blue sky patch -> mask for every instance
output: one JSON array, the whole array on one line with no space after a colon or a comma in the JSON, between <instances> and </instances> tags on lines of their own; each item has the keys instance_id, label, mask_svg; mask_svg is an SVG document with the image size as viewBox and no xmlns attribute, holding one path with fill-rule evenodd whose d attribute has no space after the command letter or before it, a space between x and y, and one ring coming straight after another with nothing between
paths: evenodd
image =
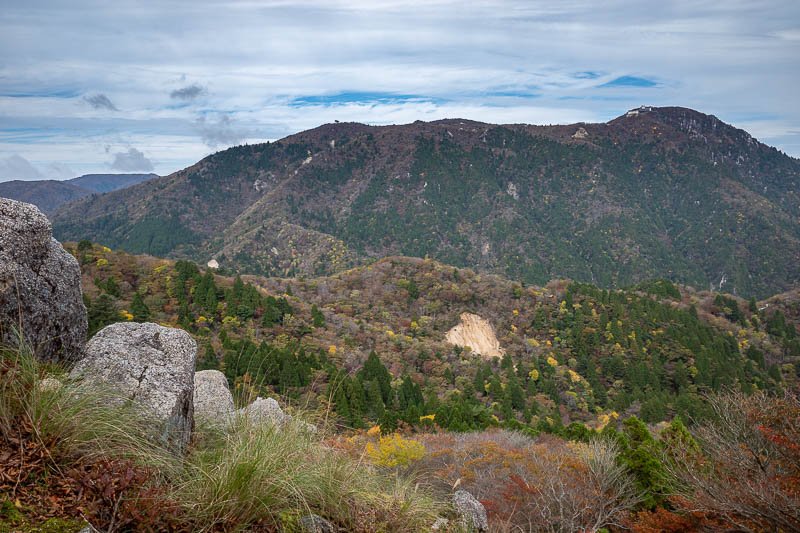
<instances>
[{"instance_id":1,"label":"blue sky patch","mask_svg":"<svg viewBox=\"0 0 800 533\"><path fill-rule=\"evenodd\" d=\"M629 87L648 88L658 86L657 82L646 78L633 76L622 76L617 78L599 86L600 87Z\"/></svg>"},{"instance_id":2,"label":"blue sky patch","mask_svg":"<svg viewBox=\"0 0 800 533\"><path fill-rule=\"evenodd\" d=\"M312 95L297 97L292 100L289 105L293 107L314 106L331 106L357 103L368 104L383 103L401 103L413 101L421 102L422 101L440 103L446 101L445 99L425 96L414 94L400 94L384 92L367 92L353 91L351 92L343 92L325 95Z\"/></svg>"}]
</instances>

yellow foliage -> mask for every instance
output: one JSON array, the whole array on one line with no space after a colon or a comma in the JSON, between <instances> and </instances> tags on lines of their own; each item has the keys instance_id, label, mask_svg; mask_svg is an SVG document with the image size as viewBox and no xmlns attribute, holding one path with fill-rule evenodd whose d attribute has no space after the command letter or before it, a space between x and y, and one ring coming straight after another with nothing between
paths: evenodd
<instances>
[{"instance_id":1,"label":"yellow foliage","mask_svg":"<svg viewBox=\"0 0 800 533\"><path fill-rule=\"evenodd\" d=\"M124 309L120 311L120 313L124 318L124 319L128 321L132 321L133 319L133 315L126 310L124 310Z\"/></svg>"},{"instance_id":2,"label":"yellow foliage","mask_svg":"<svg viewBox=\"0 0 800 533\"><path fill-rule=\"evenodd\" d=\"M539 376L539 373L537 369L533 369L529 372L529 376L532 381L537 381Z\"/></svg>"},{"instance_id":3,"label":"yellow foliage","mask_svg":"<svg viewBox=\"0 0 800 533\"><path fill-rule=\"evenodd\" d=\"M546 343L549 346L553 345L552 344L550 340L547 340Z\"/></svg>"},{"instance_id":4,"label":"yellow foliage","mask_svg":"<svg viewBox=\"0 0 800 533\"><path fill-rule=\"evenodd\" d=\"M335 355L337 350L335 345L330 345L328 349L328 354L331 355Z\"/></svg>"},{"instance_id":5,"label":"yellow foliage","mask_svg":"<svg viewBox=\"0 0 800 533\"><path fill-rule=\"evenodd\" d=\"M381 437L377 445L369 442L366 447L366 452L374 463L381 466L389 467L393 467L405 465L421 459L425 454L425 448L422 443L409 439L405 439L397 433L385 437Z\"/></svg>"},{"instance_id":6,"label":"yellow foliage","mask_svg":"<svg viewBox=\"0 0 800 533\"><path fill-rule=\"evenodd\" d=\"M511 331L514 332L515 332L519 329L514 325L512 323L511 327Z\"/></svg>"},{"instance_id":7,"label":"yellow foliage","mask_svg":"<svg viewBox=\"0 0 800 533\"><path fill-rule=\"evenodd\" d=\"M435 420L435 414L432 414L428 415L420 416L419 420L422 422L428 420L432 422Z\"/></svg>"},{"instance_id":8,"label":"yellow foliage","mask_svg":"<svg viewBox=\"0 0 800 533\"><path fill-rule=\"evenodd\" d=\"M554 367L558 365L558 364L557 360L552 357L548 357L547 359L547 363L552 366Z\"/></svg>"},{"instance_id":9,"label":"yellow foliage","mask_svg":"<svg viewBox=\"0 0 800 533\"><path fill-rule=\"evenodd\" d=\"M367 431L367 436L372 437L379 436L381 432L381 430L380 425L376 425L372 427Z\"/></svg>"},{"instance_id":10,"label":"yellow foliage","mask_svg":"<svg viewBox=\"0 0 800 533\"><path fill-rule=\"evenodd\" d=\"M96 265L101 267L109 264L108 260L107 260L103 258L98 258L96 262Z\"/></svg>"},{"instance_id":11,"label":"yellow foliage","mask_svg":"<svg viewBox=\"0 0 800 533\"><path fill-rule=\"evenodd\" d=\"M393 331L389 330L387 330L386 333L389 337L393 337L395 335Z\"/></svg>"},{"instance_id":12,"label":"yellow foliage","mask_svg":"<svg viewBox=\"0 0 800 533\"><path fill-rule=\"evenodd\" d=\"M570 378L570 379L573 383L582 381L581 380L581 376L573 370L569 369L568 371Z\"/></svg>"},{"instance_id":13,"label":"yellow foliage","mask_svg":"<svg viewBox=\"0 0 800 533\"><path fill-rule=\"evenodd\" d=\"M534 347L538 347L539 346L539 342L535 339L534 338L531 338L527 339L527 341L530 345Z\"/></svg>"},{"instance_id":14,"label":"yellow foliage","mask_svg":"<svg viewBox=\"0 0 800 533\"><path fill-rule=\"evenodd\" d=\"M513 315L515 316L519 315L519 311L516 309L515 308L512 312Z\"/></svg>"},{"instance_id":15,"label":"yellow foliage","mask_svg":"<svg viewBox=\"0 0 800 533\"><path fill-rule=\"evenodd\" d=\"M102 248L103 252L107 252L105 253L111 252L111 249L107 247L103 246Z\"/></svg>"}]
</instances>

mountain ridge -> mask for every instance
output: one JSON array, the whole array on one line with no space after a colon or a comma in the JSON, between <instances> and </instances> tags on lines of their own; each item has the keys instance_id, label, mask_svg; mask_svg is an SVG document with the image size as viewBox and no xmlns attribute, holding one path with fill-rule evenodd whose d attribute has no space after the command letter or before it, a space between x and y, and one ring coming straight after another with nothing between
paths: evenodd
<instances>
[{"instance_id":1,"label":"mountain ridge","mask_svg":"<svg viewBox=\"0 0 800 533\"><path fill-rule=\"evenodd\" d=\"M63 205L92 194L110 192L150 179L159 177L155 174L88 174L65 180L12 180L0 183L0 196L34 204L47 214L51 213Z\"/></svg>"},{"instance_id":2,"label":"mountain ridge","mask_svg":"<svg viewBox=\"0 0 800 533\"><path fill-rule=\"evenodd\" d=\"M560 276L615 287L658 276L700 286L727 284L726 290L762 296L790 288L800 280L800 223L798 219L800 163L712 116L688 109L642 107L606 123L547 126L487 124L458 118L393 126L371 126L355 123L331 123L269 143L236 147L212 155L172 175L111 194L76 202L53 215L55 232L61 240L86 238L131 251L190 258L204 263L212 258L237 271L269 275L320 275L387 255L427 256L458 266L471 266L533 283Z\"/></svg>"}]
</instances>

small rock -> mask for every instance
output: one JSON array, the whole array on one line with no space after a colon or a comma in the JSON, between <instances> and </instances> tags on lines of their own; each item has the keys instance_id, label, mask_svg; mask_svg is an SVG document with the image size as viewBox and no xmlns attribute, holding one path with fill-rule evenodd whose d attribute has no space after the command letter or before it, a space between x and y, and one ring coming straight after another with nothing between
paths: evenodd
<instances>
[{"instance_id":1,"label":"small rock","mask_svg":"<svg viewBox=\"0 0 800 533\"><path fill-rule=\"evenodd\" d=\"M336 528L330 522L315 514L312 514L302 517L300 521L301 530L308 533L336 533Z\"/></svg>"},{"instance_id":2,"label":"small rock","mask_svg":"<svg viewBox=\"0 0 800 533\"><path fill-rule=\"evenodd\" d=\"M246 417L254 421L268 421L274 423L276 427L280 427L293 420L293 417L283 411L277 401L272 398L265 398L258 397L255 401L248 406L240 409L236 413L236 417ZM308 433L315 434L318 430L316 426L310 423L298 419L293 421L303 430Z\"/></svg>"},{"instance_id":3,"label":"small rock","mask_svg":"<svg viewBox=\"0 0 800 533\"><path fill-rule=\"evenodd\" d=\"M457 512L463 525L471 531L488 532L488 522L485 507L469 493L463 490L457 490L453 496L453 505Z\"/></svg>"},{"instance_id":4,"label":"small rock","mask_svg":"<svg viewBox=\"0 0 800 533\"><path fill-rule=\"evenodd\" d=\"M439 531L444 529L448 526L449 522L449 520L445 518L441 517L437 518L433 525L431 526L431 530L434 531Z\"/></svg>"},{"instance_id":5,"label":"small rock","mask_svg":"<svg viewBox=\"0 0 800 533\"><path fill-rule=\"evenodd\" d=\"M194 373L194 414L195 420L202 419L211 422L228 421L234 412L234 403L232 395L228 387L228 382L223 373L217 370L205 370Z\"/></svg>"},{"instance_id":6,"label":"small rock","mask_svg":"<svg viewBox=\"0 0 800 533\"><path fill-rule=\"evenodd\" d=\"M62 386L62 382L55 378L49 377L40 381L37 386L38 390L42 392L49 392L57 390Z\"/></svg>"},{"instance_id":7,"label":"small rock","mask_svg":"<svg viewBox=\"0 0 800 533\"><path fill-rule=\"evenodd\" d=\"M265 398L258 397L255 401L248 406L239 410L237 413L240 416L244 416L254 420L267 420L279 425L281 425L292 417L284 413L277 401L272 398Z\"/></svg>"},{"instance_id":8,"label":"small rock","mask_svg":"<svg viewBox=\"0 0 800 533\"><path fill-rule=\"evenodd\" d=\"M194 373L197 355L197 345L190 335L183 330L165 327L151 323L116 323L102 329L86 345L84 358L75 365L71 375L92 379L98 379L112 386L120 395L119 401L135 401L149 415L162 424L163 438L182 448L190 439L194 420L193 411Z\"/></svg>"}]
</instances>

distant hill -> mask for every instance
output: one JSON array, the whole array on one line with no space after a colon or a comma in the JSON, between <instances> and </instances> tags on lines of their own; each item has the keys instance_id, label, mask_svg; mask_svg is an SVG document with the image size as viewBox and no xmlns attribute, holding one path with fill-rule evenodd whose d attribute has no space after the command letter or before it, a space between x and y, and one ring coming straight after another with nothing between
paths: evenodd
<instances>
[{"instance_id":1,"label":"distant hill","mask_svg":"<svg viewBox=\"0 0 800 533\"><path fill-rule=\"evenodd\" d=\"M427 257L540 285L553 278L570 278L608 288L629 286L647 278L661 277L702 288L713 287L744 296L766 297L800 284L800 162L710 115L679 107L642 107L606 123L547 126L488 124L458 119L379 127L353 123L329 124L270 143L236 147L212 155L179 172L99 197L85 198L53 214L54 230L60 240L89 240L129 251L189 258L206 263L210 258L235 271L277 276L331 274L388 254Z\"/></svg>"},{"instance_id":2,"label":"distant hill","mask_svg":"<svg viewBox=\"0 0 800 533\"><path fill-rule=\"evenodd\" d=\"M48 180L25 181L16 180L5 182L0 182L0 197L10 198L16 200L33 204L47 214L51 213L61 205L91 195L92 191L66 181Z\"/></svg>"},{"instance_id":3,"label":"distant hill","mask_svg":"<svg viewBox=\"0 0 800 533\"><path fill-rule=\"evenodd\" d=\"M0 196L34 204L47 214L51 213L59 207L65 204L96 193L103 193L121 189L159 176L155 174L89 174L65 181L51 180L22 181L18 180L4 182L0 182Z\"/></svg>"},{"instance_id":4,"label":"distant hill","mask_svg":"<svg viewBox=\"0 0 800 533\"><path fill-rule=\"evenodd\" d=\"M97 193L104 193L129 187L138 183L158 177L156 174L151 173L147 174L87 174L67 181L70 183Z\"/></svg>"}]
</instances>

